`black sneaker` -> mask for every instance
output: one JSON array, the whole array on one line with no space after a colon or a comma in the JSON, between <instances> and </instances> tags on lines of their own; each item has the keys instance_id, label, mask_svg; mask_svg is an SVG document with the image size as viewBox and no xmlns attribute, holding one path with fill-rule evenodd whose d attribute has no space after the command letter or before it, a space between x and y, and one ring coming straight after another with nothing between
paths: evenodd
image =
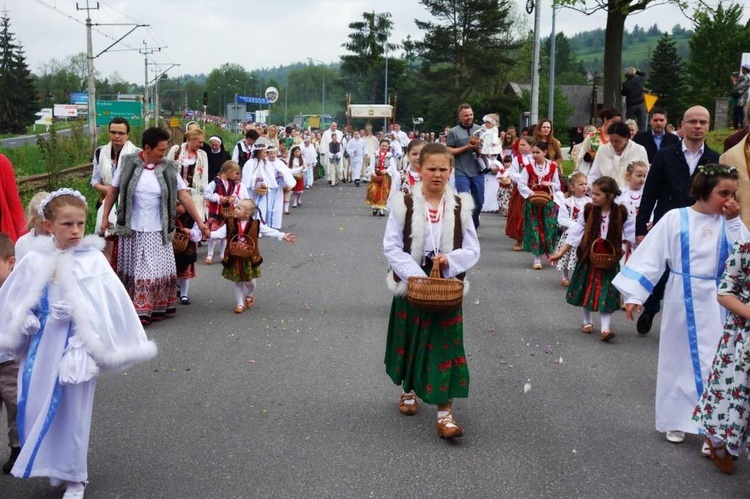
<instances>
[{"instance_id":1,"label":"black sneaker","mask_svg":"<svg viewBox=\"0 0 750 499\"><path fill-rule=\"evenodd\" d=\"M360 185L360 180L355 180L354 183L355 187L359 187Z\"/></svg>"},{"instance_id":2,"label":"black sneaker","mask_svg":"<svg viewBox=\"0 0 750 499\"><path fill-rule=\"evenodd\" d=\"M649 333L651 329L654 315L644 310L640 315L637 321L636 327L637 333L643 335Z\"/></svg>"},{"instance_id":3,"label":"black sneaker","mask_svg":"<svg viewBox=\"0 0 750 499\"><path fill-rule=\"evenodd\" d=\"M15 463L20 452L20 447L12 447L10 455L7 461L3 464L2 470L4 474L10 474L11 471Z\"/></svg>"}]
</instances>

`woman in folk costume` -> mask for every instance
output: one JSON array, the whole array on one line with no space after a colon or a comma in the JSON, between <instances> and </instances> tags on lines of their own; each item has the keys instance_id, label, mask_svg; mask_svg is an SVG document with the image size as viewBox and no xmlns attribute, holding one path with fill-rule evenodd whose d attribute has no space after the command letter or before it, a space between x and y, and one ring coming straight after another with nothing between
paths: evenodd
<instances>
[{"instance_id":1,"label":"woman in folk costume","mask_svg":"<svg viewBox=\"0 0 750 499\"><path fill-rule=\"evenodd\" d=\"M203 196L208 183L208 158L206 152L202 149L205 136L201 128L191 128L185 134L186 142L180 145L174 145L169 151L166 158L178 162L178 170L189 189L195 206L203 220L205 220L205 204Z\"/></svg>"},{"instance_id":2,"label":"woman in folk costume","mask_svg":"<svg viewBox=\"0 0 750 499\"><path fill-rule=\"evenodd\" d=\"M117 220L114 232L118 236L117 261L117 273L127 290L143 323L150 324L176 312L177 292L177 280L172 240L175 228L175 209L178 199L207 237L210 233L192 200L192 194L177 170L175 163L166 159L164 155L168 148L169 133L162 129L153 127L143 131L142 142L143 149L140 153L124 157L112 180L112 187L105 200L101 230L105 233L110 227L108 214L118 199Z\"/></svg>"},{"instance_id":3,"label":"woman in folk costume","mask_svg":"<svg viewBox=\"0 0 750 499\"><path fill-rule=\"evenodd\" d=\"M371 179L367 189L366 202L372 209L373 215L385 216L392 182L392 175L397 174L397 158L390 152L390 142L386 139L382 139L379 144L379 148L372 156L368 170L368 175Z\"/></svg>"},{"instance_id":4,"label":"woman in folk costume","mask_svg":"<svg viewBox=\"0 0 750 499\"><path fill-rule=\"evenodd\" d=\"M411 276L427 276L434 265L439 265L443 278L463 278L465 272L476 264L480 255L480 247L472 219L473 199L468 193L458 195L447 183L453 168L453 157L443 144L432 143L424 146L420 154L420 170L421 182L416 184L410 195L394 197L383 240L384 254L391 268L387 278L388 287L393 293L385 357L386 372L394 383L403 387L399 402L400 413L407 415L417 414L418 406L417 397L426 403L437 404L437 433L442 438L463 437L463 430L452 415L452 399L468 397L469 373L463 342L463 318L461 308L454 312L424 312L411 306L406 297L406 281ZM463 289L468 291L468 282Z\"/></svg>"},{"instance_id":5,"label":"woman in folk costume","mask_svg":"<svg viewBox=\"0 0 750 499\"><path fill-rule=\"evenodd\" d=\"M613 281L625 298L627 317L632 320L634 310L639 309L667 268L671 271L666 286L663 316L661 324L656 387L656 430L665 433L668 441L678 443L683 441L686 433L698 433L699 429L691 417L701 395L722 333L722 313L716 298L718 285L730 247L736 241L747 241L750 234L739 218L740 206L734 197L738 186L738 173L736 168L724 165L703 165L698 168L692 183L690 196L697 201L692 207L670 210L655 225L638 246L626 265Z\"/></svg>"},{"instance_id":6,"label":"woman in folk costume","mask_svg":"<svg viewBox=\"0 0 750 499\"><path fill-rule=\"evenodd\" d=\"M0 334L0 350L13 353L20 359L18 382L18 429L22 447L11 473L18 478L48 477L53 486L66 485L65 499L83 498L84 486L88 479L87 458L96 376L101 371L127 368L156 356L156 346L148 341L127 293L102 252L103 240L96 236L84 237L87 204L82 195L70 189L62 189L52 193L43 201L39 211L52 238L36 238L32 250L16 266L0 290L0 315L5 319Z\"/></svg>"},{"instance_id":7,"label":"woman in folk costume","mask_svg":"<svg viewBox=\"0 0 750 499\"><path fill-rule=\"evenodd\" d=\"M523 239L523 249L532 253L534 257L533 269L542 270L541 254L549 255L554 252L557 242L557 208L553 200L549 200L544 206L534 206L529 199L533 192L534 187L539 186L546 187L552 195L561 190L557 164L546 159L548 147L546 143L542 142L532 143L531 153L532 151L533 161L531 165L526 165L521 173L518 188L520 194L524 199L523 216L524 220Z\"/></svg>"},{"instance_id":8,"label":"woman in folk costume","mask_svg":"<svg viewBox=\"0 0 750 499\"><path fill-rule=\"evenodd\" d=\"M524 197L519 193L518 186L522 171L532 164L533 160L531 153L531 139L524 137L520 137L517 142L518 153L513 156L512 163L509 172L509 177L513 185L513 187L508 205L508 217L507 215L505 234L516 241L513 250L518 251L522 250L524 220Z\"/></svg>"},{"instance_id":9,"label":"woman in folk costume","mask_svg":"<svg viewBox=\"0 0 750 499\"><path fill-rule=\"evenodd\" d=\"M644 147L630 139L630 130L627 124L619 121L611 124L607 130L610 142L600 147L588 174L588 180L591 185L599 176L609 176L616 180L620 189L624 191L628 184L626 176L627 170L627 165L634 161L638 161L648 165L648 156Z\"/></svg>"}]
</instances>

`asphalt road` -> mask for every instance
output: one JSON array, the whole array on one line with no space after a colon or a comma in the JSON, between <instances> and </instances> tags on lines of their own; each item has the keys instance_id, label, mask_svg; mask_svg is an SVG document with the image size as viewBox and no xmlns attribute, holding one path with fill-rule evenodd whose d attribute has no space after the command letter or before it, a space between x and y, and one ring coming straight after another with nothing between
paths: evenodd
<instances>
[{"instance_id":1,"label":"asphalt road","mask_svg":"<svg viewBox=\"0 0 750 499\"><path fill-rule=\"evenodd\" d=\"M19 147L25 144L34 145L37 143L37 134L33 134L31 135L24 135L0 140L0 146L7 148L14 148ZM57 133L60 136L69 136L71 133L71 129L67 128L67 129L58 130ZM50 133L46 132L38 134L47 139ZM84 128L84 134L88 134L88 129ZM39 125L39 131L43 130L43 126Z\"/></svg>"},{"instance_id":2,"label":"asphalt road","mask_svg":"<svg viewBox=\"0 0 750 499\"><path fill-rule=\"evenodd\" d=\"M220 277L220 266L200 264L191 288L192 305L179 307L177 317L146 329L160 347L159 357L126 373L104 374L98 383L89 455L89 498L299 498L322 497L665 498L746 497L750 466L743 458L733 476L724 476L699 453L701 438L690 435L682 445L670 444L654 428L654 398L658 329L641 338L619 313L612 324L619 335L608 345L578 331L579 311L566 304L557 273L552 268L532 272L530 255L511 251L512 242L503 235L504 219L492 213L482 216L480 264L470 272L471 290L465 304L465 339L472 379L470 399L455 401L455 413L467 436L453 443L437 438L434 408L423 404L418 415L406 418L397 411L398 390L384 374L383 357L390 301L384 282L386 267L380 244L386 219L373 216L363 203L365 190L348 185L332 188L319 181L283 224L300 237L296 246L262 238L263 272L254 309L241 315L233 314L233 285ZM43 478L24 481L5 476L0 479L0 497L22 498L60 498Z\"/></svg>"}]
</instances>

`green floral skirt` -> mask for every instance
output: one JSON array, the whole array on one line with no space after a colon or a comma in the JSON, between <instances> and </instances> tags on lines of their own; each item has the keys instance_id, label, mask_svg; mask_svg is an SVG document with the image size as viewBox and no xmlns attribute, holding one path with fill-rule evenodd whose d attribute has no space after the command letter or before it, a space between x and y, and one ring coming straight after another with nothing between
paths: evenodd
<instances>
[{"instance_id":1,"label":"green floral skirt","mask_svg":"<svg viewBox=\"0 0 750 499\"><path fill-rule=\"evenodd\" d=\"M422 312L413 308L404 297L395 296L392 303L385 356L386 372L396 385L402 385L404 391L414 390L417 396L425 402L432 404L447 404L452 398L468 398L469 382L469 372L463 344L462 309L449 313L432 313Z\"/></svg>"},{"instance_id":2,"label":"green floral skirt","mask_svg":"<svg viewBox=\"0 0 750 499\"><path fill-rule=\"evenodd\" d=\"M545 206L539 207L532 205L530 201L525 200L523 210L524 221L523 236L523 251L530 251L533 255L538 256L542 254L549 255L554 253L558 237L557 210L556 204L552 201L548 202Z\"/></svg>"},{"instance_id":3,"label":"green floral skirt","mask_svg":"<svg viewBox=\"0 0 750 499\"><path fill-rule=\"evenodd\" d=\"M606 270L594 268L589 259L584 261L578 261L571 277L571 282L566 297L567 302L572 305L582 307L592 311L605 312L613 312L621 309L619 290L612 285L612 281L620 269L619 262L614 268Z\"/></svg>"},{"instance_id":4,"label":"green floral skirt","mask_svg":"<svg viewBox=\"0 0 750 499\"><path fill-rule=\"evenodd\" d=\"M222 271L222 275L224 278L234 282L248 282L253 279L261 277L260 265L253 267L250 262L250 259L242 259L234 257L230 257L226 262L222 262L224 267Z\"/></svg>"}]
</instances>

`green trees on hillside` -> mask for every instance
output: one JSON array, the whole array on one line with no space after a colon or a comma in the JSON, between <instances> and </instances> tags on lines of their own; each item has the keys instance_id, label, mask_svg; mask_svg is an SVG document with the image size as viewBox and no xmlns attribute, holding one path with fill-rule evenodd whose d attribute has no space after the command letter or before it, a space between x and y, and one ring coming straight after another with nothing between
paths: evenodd
<instances>
[{"instance_id":1,"label":"green trees on hillside","mask_svg":"<svg viewBox=\"0 0 750 499\"><path fill-rule=\"evenodd\" d=\"M10 19L5 13L0 19L1 28L0 33L0 133L24 133L27 126L33 122L37 108L37 102L34 82L25 60L22 46L16 42L14 34L10 32Z\"/></svg>"}]
</instances>

